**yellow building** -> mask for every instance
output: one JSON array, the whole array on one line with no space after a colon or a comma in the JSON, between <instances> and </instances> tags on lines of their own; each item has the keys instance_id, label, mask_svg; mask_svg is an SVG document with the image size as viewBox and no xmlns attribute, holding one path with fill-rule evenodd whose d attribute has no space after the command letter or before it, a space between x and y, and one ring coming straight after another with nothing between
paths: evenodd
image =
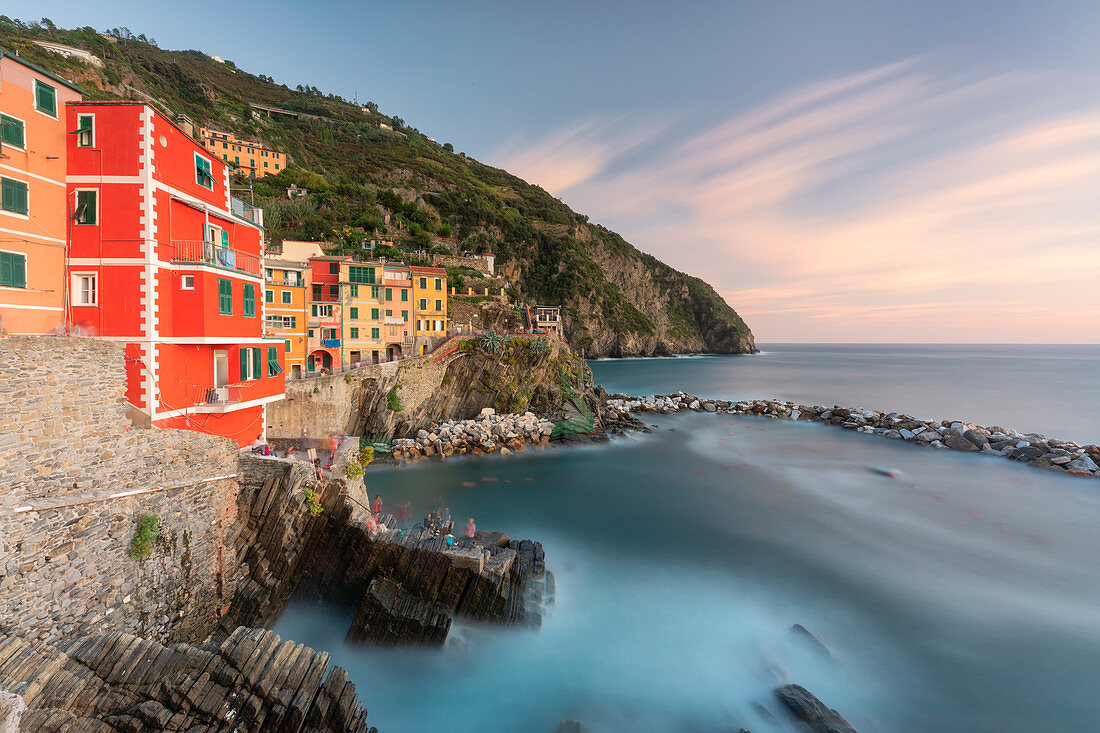
<instances>
[{"instance_id":1,"label":"yellow building","mask_svg":"<svg viewBox=\"0 0 1100 733\"><path fill-rule=\"evenodd\" d=\"M305 366L307 344L306 340L307 318L307 294L309 286L309 267L307 263L295 262L266 258L264 262L265 268L265 291L263 308L265 328L265 335L284 338L285 342L285 363L288 376L299 377Z\"/></svg>"},{"instance_id":2,"label":"yellow building","mask_svg":"<svg viewBox=\"0 0 1100 733\"><path fill-rule=\"evenodd\" d=\"M383 266L381 262L368 261L364 262L346 261L341 263L340 281L341 299L343 307L342 340L342 362L346 364L369 363L378 363L385 360L385 343L383 337Z\"/></svg>"},{"instance_id":3,"label":"yellow building","mask_svg":"<svg viewBox=\"0 0 1100 733\"><path fill-rule=\"evenodd\" d=\"M248 173L252 178L261 178L267 175L277 174L287 166L287 155L272 149L261 143L242 140L231 133L220 132L203 127L200 131L200 142L208 151L238 168L240 172Z\"/></svg>"},{"instance_id":4,"label":"yellow building","mask_svg":"<svg viewBox=\"0 0 1100 733\"><path fill-rule=\"evenodd\" d=\"M434 346L431 340L447 336L448 327L447 276L445 269L440 268L411 266L414 313L414 324L416 340L416 354L424 354Z\"/></svg>"}]
</instances>

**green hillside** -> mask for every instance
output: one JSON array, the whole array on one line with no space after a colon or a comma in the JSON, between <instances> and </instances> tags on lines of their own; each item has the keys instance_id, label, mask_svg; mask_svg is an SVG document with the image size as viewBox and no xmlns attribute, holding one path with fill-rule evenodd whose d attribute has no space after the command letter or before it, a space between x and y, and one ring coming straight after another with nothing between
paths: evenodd
<instances>
[{"instance_id":1,"label":"green hillside","mask_svg":"<svg viewBox=\"0 0 1100 733\"><path fill-rule=\"evenodd\" d=\"M449 244L497 254L497 264L523 301L564 305L566 336L587 356L661 354L691 352L744 353L755 349L748 325L705 282L682 273L641 252L613 232L593 224L542 189L428 139L397 116L380 113L372 103L356 104L313 88L292 89L196 51L167 51L127 30L56 29L47 21L29 25L0 15L0 47L78 84L90 99L137 99L151 101L170 115L185 114L197 123L266 143L289 154L292 163L284 172L249 185L238 177L238 196L263 207L271 241L306 239L352 244L371 234L399 239L424 248ZM103 67L92 66L42 48L34 40L48 40L88 50L104 61ZM252 103L299 112L303 117L253 115ZM285 192L291 184L310 190L308 197L291 201Z\"/></svg>"}]
</instances>

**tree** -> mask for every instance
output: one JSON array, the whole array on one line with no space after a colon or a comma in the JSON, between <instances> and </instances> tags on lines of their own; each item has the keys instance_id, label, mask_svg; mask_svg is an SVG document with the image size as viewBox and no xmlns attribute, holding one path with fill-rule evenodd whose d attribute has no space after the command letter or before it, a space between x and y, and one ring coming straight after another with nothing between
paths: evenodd
<instances>
[{"instance_id":1,"label":"tree","mask_svg":"<svg viewBox=\"0 0 1100 733\"><path fill-rule=\"evenodd\" d=\"M446 151L450 153L454 153L454 146L449 142L445 143L444 143L442 147Z\"/></svg>"}]
</instances>

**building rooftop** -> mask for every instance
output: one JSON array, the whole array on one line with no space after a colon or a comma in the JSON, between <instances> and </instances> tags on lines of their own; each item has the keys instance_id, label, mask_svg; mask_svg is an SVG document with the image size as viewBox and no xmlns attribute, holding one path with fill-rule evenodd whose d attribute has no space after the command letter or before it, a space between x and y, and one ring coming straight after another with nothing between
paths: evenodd
<instances>
[{"instance_id":1,"label":"building rooftop","mask_svg":"<svg viewBox=\"0 0 1100 733\"><path fill-rule=\"evenodd\" d=\"M265 267L270 267L302 271L309 269L308 263L283 260L275 258L265 258L264 263Z\"/></svg>"},{"instance_id":2,"label":"building rooftop","mask_svg":"<svg viewBox=\"0 0 1100 733\"><path fill-rule=\"evenodd\" d=\"M36 72L56 81L83 95L83 90L70 82L43 69L1 48L0 49L0 59L5 58L9 58L18 63L31 69Z\"/></svg>"},{"instance_id":3,"label":"building rooftop","mask_svg":"<svg viewBox=\"0 0 1100 733\"><path fill-rule=\"evenodd\" d=\"M435 276L439 275L446 276L446 270L442 268L419 266L409 266L411 271L418 274L429 274Z\"/></svg>"}]
</instances>

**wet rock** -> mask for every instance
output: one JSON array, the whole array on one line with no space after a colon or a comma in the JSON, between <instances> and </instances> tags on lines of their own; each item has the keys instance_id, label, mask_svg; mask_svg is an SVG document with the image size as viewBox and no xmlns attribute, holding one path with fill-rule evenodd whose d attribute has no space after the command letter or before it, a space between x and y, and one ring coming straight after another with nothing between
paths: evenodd
<instances>
[{"instance_id":1,"label":"wet rock","mask_svg":"<svg viewBox=\"0 0 1100 733\"><path fill-rule=\"evenodd\" d=\"M805 723L815 733L855 733L855 729L835 710L829 708L806 689L796 684L791 684L776 689L775 693L780 702L799 720Z\"/></svg>"},{"instance_id":2,"label":"wet rock","mask_svg":"<svg viewBox=\"0 0 1100 733\"><path fill-rule=\"evenodd\" d=\"M975 452L981 449L972 442L961 435L954 434L946 437L943 442L949 448L959 451Z\"/></svg>"},{"instance_id":3,"label":"wet rock","mask_svg":"<svg viewBox=\"0 0 1100 733\"><path fill-rule=\"evenodd\" d=\"M361 644L442 646L446 639L451 623L451 617L445 610L426 602L417 596L407 592L398 584L387 578L377 578L371 582L347 634L347 641Z\"/></svg>"}]
</instances>

